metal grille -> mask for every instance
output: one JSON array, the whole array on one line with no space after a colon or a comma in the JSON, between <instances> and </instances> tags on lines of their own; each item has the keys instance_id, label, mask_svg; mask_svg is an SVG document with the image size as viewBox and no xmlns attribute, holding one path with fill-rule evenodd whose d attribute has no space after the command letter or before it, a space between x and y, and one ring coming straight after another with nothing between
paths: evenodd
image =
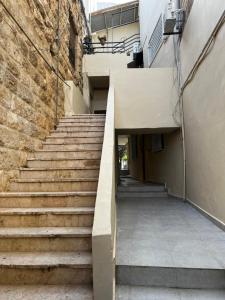
<instances>
[{"instance_id":1,"label":"metal grille","mask_svg":"<svg viewBox=\"0 0 225 300\"><path fill-rule=\"evenodd\" d=\"M148 47L149 49L149 65L150 67L152 63L155 58L160 47L162 43L163 32L162 21L162 15L160 15L159 19L153 32L149 41Z\"/></svg>"},{"instance_id":2,"label":"metal grille","mask_svg":"<svg viewBox=\"0 0 225 300\"><path fill-rule=\"evenodd\" d=\"M134 1L127 4L121 5L106 9L98 11L93 13L91 17L91 28L92 32L96 32L105 29L109 28L113 28L136 22L138 22L139 18L138 12L139 6L139 5L138 1Z\"/></svg>"},{"instance_id":3,"label":"metal grille","mask_svg":"<svg viewBox=\"0 0 225 300\"><path fill-rule=\"evenodd\" d=\"M181 6L185 11L185 21L186 21L188 17L192 7L194 0L181 0Z\"/></svg>"}]
</instances>

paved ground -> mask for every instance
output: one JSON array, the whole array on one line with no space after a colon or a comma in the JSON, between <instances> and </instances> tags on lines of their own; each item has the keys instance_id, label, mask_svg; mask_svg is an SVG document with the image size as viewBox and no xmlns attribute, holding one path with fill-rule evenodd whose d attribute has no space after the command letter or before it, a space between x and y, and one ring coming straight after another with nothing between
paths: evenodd
<instances>
[{"instance_id":1,"label":"paved ground","mask_svg":"<svg viewBox=\"0 0 225 300\"><path fill-rule=\"evenodd\" d=\"M183 289L172 289L160 288L140 287L122 286L117 287L117 300L225 300L225 294L224 290L215 290Z\"/></svg>"},{"instance_id":2,"label":"paved ground","mask_svg":"<svg viewBox=\"0 0 225 300\"><path fill-rule=\"evenodd\" d=\"M130 199L118 199L118 224L117 247L117 265L145 266L195 268L225 269L225 233L187 203L185 203L180 199L172 198Z\"/></svg>"}]
</instances>

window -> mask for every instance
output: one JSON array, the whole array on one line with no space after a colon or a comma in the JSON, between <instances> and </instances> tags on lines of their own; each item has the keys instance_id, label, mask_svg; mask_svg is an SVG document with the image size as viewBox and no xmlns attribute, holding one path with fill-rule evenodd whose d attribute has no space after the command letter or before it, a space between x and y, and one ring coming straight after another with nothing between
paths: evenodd
<instances>
[{"instance_id":1,"label":"window","mask_svg":"<svg viewBox=\"0 0 225 300\"><path fill-rule=\"evenodd\" d=\"M70 28L69 45L69 59L70 63L74 70L75 70L76 66L76 58L77 44L78 38L76 29L72 13L70 10L69 19Z\"/></svg>"},{"instance_id":2,"label":"window","mask_svg":"<svg viewBox=\"0 0 225 300\"><path fill-rule=\"evenodd\" d=\"M150 67L156 56L159 49L160 49L163 39L162 40L163 34L162 17L162 15L160 15L160 16L153 32L149 41L148 47L149 51L149 57L148 55L149 63L149 67Z\"/></svg>"},{"instance_id":3,"label":"window","mask_svg":"<svg viewBox=\"0 0 225 300\"><path fill-rule=\"evenodd\" d=\"M164 148L164 138L163 134L152 134L152 151L153 153L162 151Z\"/></svg>"},{"instance_id":4,"label":"window","mask_svg":"<svg viewBox=\"0 0 225 300\"><path fill-rule=\"evenodd\" d=\"M137 139L137 135L131 135L131 154L132 160L136 160L137 158L137 145L138 141Z\"/></svg>"}]
</instances>

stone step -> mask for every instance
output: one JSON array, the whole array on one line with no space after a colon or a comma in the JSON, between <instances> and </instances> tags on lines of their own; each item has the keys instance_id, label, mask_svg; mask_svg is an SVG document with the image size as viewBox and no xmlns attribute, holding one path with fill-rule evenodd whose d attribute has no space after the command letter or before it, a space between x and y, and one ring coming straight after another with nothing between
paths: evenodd
<instances>
[{"instance_id":1,"label":"stone step","mask_svg":"<svg viewBox=\"0 0 225 300\"><path fill-rule=\"evenodd\" d=\"M56 159L50 160L30 159L29 160L28 158L27 163L28 168L70 168L75 167L73 168L94 167L99 167L100 165L100 160L98 159L60 159L54 160Z\"/></svg>"},{"instance_id":2,"label":"stone step","mask_svg":"<svg viewBox=\"0 0 225 300\"><path fill-rule=\"evenodd\" d=\"M123 192L141 192L139 193L146 192L150 192L161 191L165 191L165 186L163 185L148 185L138 186L132 185L134 186L118 186L118 191Z\"/></svg>"},{"instance_id":3,"label":"stone step","mask_svg":"<svg viewBox=\"0 0 225 300\"><path fill-rule=\"evenodd\" d=\"M51 160L52 159L97 159L101 159L101 150L81 150L73 151L69 150L65 151L61 150L62 151L46 150L40 150L33 153L30 158L41 159Z\"/></svg>"},{"instance_id":4,"label":"stone step","mask_svg":"<svg viewBox=\"0 0 225 300\"><path fill-rule=\"evenodd\" d=\"M92 285L61 285L0 285L0 295L4 295L4 300L50 300L93 300Z\"/></svg>"},{"instance_id":5,"label":"stone step","mask_svg":"<svg viewBox=\"0 0 225 300\"><path fill-rule=\"evenodd\" d=\"M47 144L48 143L55 144L57 145L58 144L82 144L103 143L103 137L53 137L51 136L46 139Z\"/></svg>"},{"instance_id":6,"label":"stone step","mask_svg":"<svg viewBox=\"0 0 225 300\"><path fill-rule=\"evenodd\" d=\"M149 266L135 266L119 265L116 272L117 274L117 283L121 285L141 286L160 287L170 288L199 289L225 289L225 270L223 269L192 268L173 267Z\"/></svg>"},{"instance_id":7,"label":"stone step","mask_svg":"<svg viewBox=\"0 0 225 300\"><path fill-rule=\"evenodd\" d=\"M80 131L85 132L83 131L95 132L97 131L104 132L104 126L99 126L95 125L97 126L92 125L94 126L90 126L83 124L79 124L79 127L78 125L76 126L71 126L65 125L61 126L57 126L56 132L68 131L69 132L78 132Z\"/></svg>"},{"instance_id":8,"label":"stone step","mask_svg":"<svg viewBox=\"0 0 225 300\"><path fill-rule=\"evenodd\" d=\"M0 255L0 284L52 284L50 285L59 284L88 284L92 282L92 265L91 254L87 252L31 252L24 253L20 252L7 252L9 253L2 252Z\"/></svg>"},{"instance_id":9,"label":"stone step","mask_svg":"<svg viewBox=\"0 0 225 300\"><path fill-rule=\"evenodd\" d=\"M86 122L87 121L81 122L74 121L68 122L60 122L58 123L57 128L66 127L81 127L81 128L85 126L86 127L99 127L104 128L105 124L105 120L104 122L100 121L92 120L94 121L90 121Z\"/></svg>"},{"instance_id":10,"label":"stone step","mask_svg":"<svg viewBox=\"0 0 225 300\"><path fill-rule=\"evenodd\" d=\"M90 227L37 227L24 227L14 228L0 228L0 252L11 252L18 251L22 252L43 251L89 251L91 250L92 228Z\"/></svg>"},{"instance_id":11,"label":"stone step","mask_svg":"<svg viewBox=\"0 0 225 300\"><path fill-rule=\"evenodd\" d=\"M100 125L105 123L105 118L68 118L64 119L60 119L58 124L61 125L69 123L76 124L84 123L89 125L90 124L95 123L100 124Z\"/></svg>"},{"instance_id":12,"label":"stone step","mask_svg":"<svg viewBox=\"0 0 225 300\"><path fill-rule=\"evenodd\" d=\"M121 191L117 193L117 197L122 199L125 198L137 198L135 199L144 198L155 198L168 197L168 196L167 192L162 192L158 191L152 192L123 192Z\"/></svg>"},{"instance_id":13,"label":"stone step","mask_svg":"<svg viewBox=\"0 0 225 300\"><path fill-rule=\"evenodd\" d=\"M94 212L94 208L84 207L75 208L69 207L62 208L56 207L48 208L0 208L0 223L1 227L76 227L92 227L93 223Z\"/></svg>"},{"instance_id":14,"label":"stone step","mask_svg":"<svg viewBox=\"0 0 225 300\"><path fill-rule=\"evenodd\" d=\"M73 114L75 115L63 117L62 119L71 118L104 118L107 116L104 114Z\"/></svg>"},{"instance_id":15,"label":"stone step","mask_svg":"<svg viewBox=\"0 0 225 300\"><path fill-rule=\"evenodd\" d=\"M97 178L93 178L67 179L59 178L61 179L39 179L41 180L35 179L18 179L11 182L10 189L13 192L57 192L80 191L96 191L97 189L98 180Z\"/></svg>"},{"instance_id":16,"label":"stone step","mask_svg":"<svg viewBox=\"0 0 225 300\"><path fill-rule=\"evenodd\" d=\"M46 207L94 207L95 203L96 196L96 192L49 192L45 193L37 192L20 192L12 193L0 193L0 207L7 208L5 207L12 208L30 208L35 207L33 208Z\"/></svg>"},{"instance_id":17,"label":"stone step","mask_svg":"<svg viewBox=\"0 0 225 300\"><path fill-rule=\"evenodd\" d=\"M58 137L64 138L68 138L85 137L92 137L90 138L98 137L102 137L102 139L104 135L104 131L86 131L70 132L52 131L50 137L55 137L60 138Z\"/></svg>"},{"instance_id":18,"label":"stone step","mask_svg":"<svg viewBox=\"0 0 225 300\"><path fill-rule=\"evenodd\" d=\"M225 289L186 289L166 288L146 287L138 286L120 285L116 286L116 300L140 300L144 299L149 300L191 300L189 299L198 300L225 300Z\"/></svg>"},{"instance_id":19,"label":"stone step","mask_svg":"<svg viewBox=\"0 0 225 300\"><path fill-rule=\"evenodd\" d=\"M105 123L103 122L96 122L92 121L94 122L87 122L89 123L83 122L78 123L72 122L68 122L60 123L57 125L57 129L64 128L69 128L71 127L75 129L82 129L86 130L86 128L93 128L91 129L99 128L104 129Z\"/></svg>"},{"instance_id":20,"label":"stone step","mask_svg":"<svg viewBox=\"0 0 225 300\"><path fill-rule=\"evenodd\" d=\"M81 132L83 134L90 132L90 133L92 132L94 133L99 132L104 133L104 128L102 127L90 127L87 126L78 128L74 127L62 127L58 128L55 130L50 131L50 133L56 132L59 133L57 132L72 133L76 133Z\"/></svg>"},{"instance_id":21,"label":"stone step","mask_svg":"<svg viewBox=\"0 0 225 300\"><path fill-rule=\"evenodd\" d=\"M52 179L61 178L87 178L92 177L97 178L99 175L99 167L80 167L60 168L55 167L51 168L21 168L20 171L20 178L26 179L33 178L41 179L46 178L54 178Z\"/></svg>"},{"instance_id":22,"label":"stone step","mask_svg":"<svg viewBox=\"0 0 225 300\"><path fill-rule=\"evenodd\" d=\"M74 151L80 151L97 150L102 150L102 143L81 144L58 144L56 145L51 143L43 142L43 150L63 151L67 150Z\"/></svg>"}]
</instances>

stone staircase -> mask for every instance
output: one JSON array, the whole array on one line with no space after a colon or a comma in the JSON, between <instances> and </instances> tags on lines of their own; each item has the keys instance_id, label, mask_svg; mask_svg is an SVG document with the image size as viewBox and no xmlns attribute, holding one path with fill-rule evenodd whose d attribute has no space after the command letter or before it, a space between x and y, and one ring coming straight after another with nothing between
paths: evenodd
<instances>
[{"instance_id":1,"label":"stone staircase","mask_svg":"<svg viewBox=\"0 0 225 300\"><path fill-rule=\"evenodd\" d=\"M105 115L74 115L76 116L61 119L56 130L52 131L50 135L43 144L43 149L35 152L27 161L27 166L20 169L20 177L10 183L10 192L0 194L0 295L4 295L4 299L70 299L85 300L92 299L92 261L91 254L92 244L91 240L94 211L104 131Z\"/></svg>"}]
</instances>

